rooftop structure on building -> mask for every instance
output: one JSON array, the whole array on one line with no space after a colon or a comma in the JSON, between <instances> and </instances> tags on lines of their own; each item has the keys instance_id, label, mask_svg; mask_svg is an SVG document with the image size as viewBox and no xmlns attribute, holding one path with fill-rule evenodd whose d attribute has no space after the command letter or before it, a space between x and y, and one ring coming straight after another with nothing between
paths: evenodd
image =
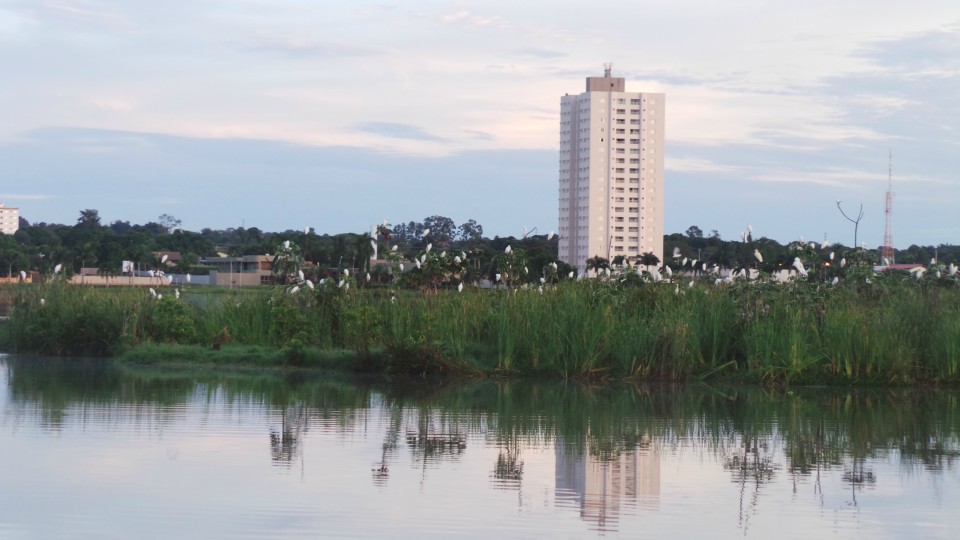
<instances>
[{"instance_id":1,"label":"rooftop structure on building","mask_svg":"<svg viewBox=\"0 0 960 540\"><path fill-rule=\"evenodd\" d=\"M585 92L561 97L559 170L559 258L577 268L580 273L585 272L587 260L598 256L611 261L621 256L635 262L645 253L651 253L663 261L663 246L665 97L663 93L627 92L624 77L613 77L609 63L602 77L587 77Z\"/></svg>"}]
</instances>

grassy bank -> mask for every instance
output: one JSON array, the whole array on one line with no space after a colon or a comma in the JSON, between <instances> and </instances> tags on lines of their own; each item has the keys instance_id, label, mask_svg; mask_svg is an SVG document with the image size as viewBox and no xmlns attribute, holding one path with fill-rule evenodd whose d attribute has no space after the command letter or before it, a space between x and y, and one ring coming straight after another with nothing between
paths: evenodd
<instances>
[{"instance_id":1,"label":"grassy bank","mask_svg":"<svg viewBox=\"0 0 960 540\"><path fill-rule=\"evenodd\" d=\"M453 290L430 293L339 287L332 283L293 294L280 288L198 296L185 289L180 299L169 289L161 299L137 289L97 289L54 283L16 288L9 324L8 349L56 355L117 356L140 362L174 361L224 365L299 366L420 374L436 373L624 377L662 380L727 379L782 383L896 384L960 382L960 290L952 280L920 280L891 274L852 284L737 282L725 285L605 280L570 281L542 289Z\"/></svg>"}]
</instances>

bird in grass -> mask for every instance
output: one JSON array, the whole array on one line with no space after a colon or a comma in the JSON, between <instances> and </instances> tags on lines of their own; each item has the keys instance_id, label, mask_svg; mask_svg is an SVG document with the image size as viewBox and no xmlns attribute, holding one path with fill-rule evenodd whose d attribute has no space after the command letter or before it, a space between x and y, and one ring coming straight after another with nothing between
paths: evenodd
<instances>
[{"instance_id":1,"label":"bird in grass","mask_svg":"<svg viewBox=\"0 0 960 540\"><path fill-rule=\"evenodd\" d=\"M460 292L462 293L464 286L462 282L458 285L458 292Z\"/></svg>"},{"instance_id":2,"label":"bird in grass","mask_svg":"<svg viewBox=\"0 0 960 540\"><path fill-rule=\"evenodd\" d=\"M300 289L300 287L299 286L295 286L291 288L289 292L292 294L296 294Z\"/></svg>"}]
</instances>

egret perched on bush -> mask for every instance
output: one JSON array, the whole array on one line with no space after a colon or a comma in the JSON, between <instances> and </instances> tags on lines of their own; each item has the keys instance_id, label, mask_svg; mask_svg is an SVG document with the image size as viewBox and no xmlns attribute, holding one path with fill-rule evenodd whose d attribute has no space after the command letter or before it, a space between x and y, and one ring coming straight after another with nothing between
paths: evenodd
<instances>
[{"instance_id":1,"label":"egret perched on bush","mask_svg":"<svg viewBox=\"0 0 960 540\"><path fill-rule=\"evenodd\" d=\"M798 257L793 260L793 267L797 270L799 274L803 276L807 276L807 271L804 266L801 260Z\"/></svg>"},{"instance_id":2,"label":"egret perched on bush","mask_svg":"<svg viewBox=\"0 0 960 540\"><path fill-rule=\"evenodd\" d=\"M425 228L422 234L423 237L427 237L429 235L430 231L430 229L429 228Z\"/></svg>"},{"instance_id":3,"label":"egret perched on bush","mask_svg":"<svg viewBox=\"0 0 960 540\"><path fill-rule=\"evenodd\" d=\"M62 267L62 264L57 264L54 268L53 274L57 274L61 271Z\"/></svg>"},{"instance_id":4,"label":"egret perched on bush","mask_svg":"<svg viewBox=\"0 0 960 540\"><path fill-rule=\"evenodd\" d=\"M512 249L510 245L509 245L505 247L504 253L509 254L512 252Z\"/></svg>"},{"instance_id":5,"label":"egret perched on bush","mask_svg":"<svg viewBox=\"0 0 960 540\"><path fill-rule=\"evenodd\" d=\"M757 248L754 251L754 256L759 263L763 263L763 259L762 255Z\"/></svg>"}]
</instances>

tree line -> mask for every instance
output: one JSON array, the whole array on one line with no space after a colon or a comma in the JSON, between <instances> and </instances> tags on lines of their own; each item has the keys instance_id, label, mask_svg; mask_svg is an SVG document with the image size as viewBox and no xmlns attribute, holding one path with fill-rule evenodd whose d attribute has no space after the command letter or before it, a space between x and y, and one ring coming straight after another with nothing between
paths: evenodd
<instances>
[{"instance_id":1,"label":"tree line","mask_svg":"<svg viewBox=\"0 0 960 540\"><path fill-rule=\"evenodd\" d=\"M451 218L435 215L416 221L378 226L375 235L363 233L318 234L311 230L268 232L255 228L203 229L197 232L183 230L178 219L167 214L143 225L118 220L102 225L98 210L85 208L73 225L40 223L32 224L21 218L21 227L13 236L0 234L0 275L12 276L22 270L49 274L58 263L69 273L77 273L82 268L96 267L105 273L120 274L123 261L131 261L143 268L160 267L158 252L179 252L181 257L174 270L182 273L205 274L208 269L201 264L201 259L221 254L232 256L276 254L277 246L288 240L298 244L303 260L320 269L338 270L348 268L372 272L369 262L374 249L374 240L382 258L395 244L399 252L411 254L424 249L427 243L423 233L429 229L429 241L435 250L453 250L469 253L474 277L491 277L496 270L494 259L509 245L524 252L529 276L541 276L545 267L555 262L562 276L573 268L557 260L558 239L535 235L486 238L481 225L472 219L458 225ZM724 241L715 230L707 236L694 224L684 234L675 233L664 236L664 254L669 259L676 248L684 257L731 268L753 265L755 249L761 253L769 271L779 266L789 268L793 258L785 244L766 238ZM914 246L896 252L895 262L927 264L935 256L940 262L960 264L960 245ZM592 269L603 269L610 263L623 264L622 260L609 261L595 256L587 265ZM639 262L646 264L660 263L649 255ZM834 248L840 253L849 249L837 243Z\"/></svg>"}]
</instances>

